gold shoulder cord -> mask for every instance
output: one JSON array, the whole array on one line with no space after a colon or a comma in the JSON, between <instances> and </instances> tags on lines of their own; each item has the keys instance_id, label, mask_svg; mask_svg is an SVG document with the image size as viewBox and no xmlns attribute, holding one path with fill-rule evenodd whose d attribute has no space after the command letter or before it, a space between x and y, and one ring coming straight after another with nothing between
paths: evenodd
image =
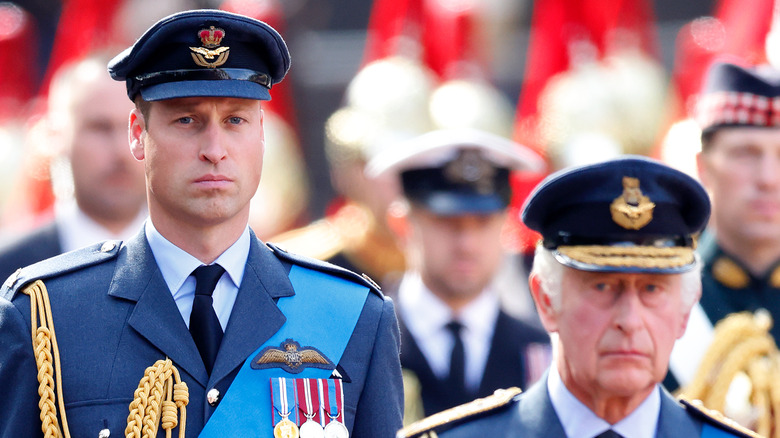
<instances>
[{"instance_id":1,"label":"gold shoulder cord","mask_svg":"<svg viewBox=\"0 0 780 438\"><path fill-rule=\"evenodd\" d=\"M780 415L780 354L774 340L769 333L772 323L771 315L764 311L754 313L746 312L734 313L720 321L715 326L713 343L709 347L692 381L677 393L685 398L700 400L707 408L723 412L763 436L774 438L780 438L780 428L773 427Z\"/></svg>"},{"instance_id":2,"label":"gold shoulder cord","mask_svg":"<svg viewBox=\"0 0 780 438\"><path fill-rule=\"evenodd\" d=\"M38 372L40 406L43 435L48 438L70 438L63 400L60 358L47 289L41 280L37 280L21 292L30 296L32 336L32 341ZM127 438L156 438L162 407L162 426L166 433L166 437L170 438L172 431L178 424L177 409L181 411L181 426L179 430L179 437L184 438L186 427L186 406L189 400L187 384L181 381L179 372L168 358L158 361L146 370L134 394L134 399L129 406L130 411L125 432ZM57 407L59 407L62 431L57 418ZM56 398L54 392L55 385L57 391ZM54 402L58 398L58 406Z\"/></svg>"}]
</instances>

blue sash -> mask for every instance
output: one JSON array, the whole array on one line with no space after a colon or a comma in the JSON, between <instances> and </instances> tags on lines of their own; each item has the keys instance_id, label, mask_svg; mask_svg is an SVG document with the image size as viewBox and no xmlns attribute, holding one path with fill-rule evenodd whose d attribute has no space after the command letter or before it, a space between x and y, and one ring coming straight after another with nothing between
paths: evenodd
<instances>
[{"instance_id":1,"label":"blue sash","mask_svg":"<svg viewBox=\"0 0 780 438\"><path fill-rule=\"evenodd\" d=\"M702 428L701 438L732 438L736 435L723 430L705 423Z\"/></svg>"},{"instance_id":2,"label":"blue sash","mask_svg":"<svg viewBox=\"0 0 780 438\"><path fill-rule=\"evenodd\" d=\"M198 437L213 438L229 436L273 436L273 410L271 396L271 377L328 379L341 358L363 308L369 292L367 287L327 274L293 265L289 277L296 295L289 297L283 297L278 300L278 306L287 319L280 330L248 357L217 408ZM279 367L260 369L252 369L251 361L266 347L278 347L289 338L297 342L302 346L313 346L334 364L330 369L308 367L295 374L289 373ZM262 315L258 315L258 320L262 320ZM267 434L258 432L266 430Z\"/></svg>"}]
</instances>

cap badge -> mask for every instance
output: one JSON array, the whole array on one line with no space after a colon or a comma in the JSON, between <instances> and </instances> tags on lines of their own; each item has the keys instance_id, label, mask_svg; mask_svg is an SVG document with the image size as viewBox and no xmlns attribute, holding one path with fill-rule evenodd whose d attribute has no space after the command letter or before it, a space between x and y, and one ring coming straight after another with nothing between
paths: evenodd
<instances>
[{"instance_id":1,"label":"cap badge","mask_svg":"<svg viewBox=\"0 0 780 438\"><path fill-rule=\"evenodd\" d=\"M230 48L226 46L220 47L221 42L225 35L225 30L211 26L209 29L202 29L197 33L202 43L203 47L190 47L192 57L194 61L198 66L210 68L215 68L224 64L227 60Z\"/></svg>"},{"instance_id":2,"label":"cap badge","mask_svg":"<svg viewBox=\"0 0 780 438\"><path fill-rule=\"evenodd\" d=\"M488 194L495 191L494 184L495 168L487 160L483 158L481 153L476 150L461 150L457 158L451 162L445 167L444 172L445 177L451 182L461 184L472 184L480 194Z\"/></svg>"},{"instance_id":3,"label":"cap badge","mask_svg":"<svg viewBox=\"0 0 780 438\"><path fill-rule=\"evenodd\" d=\"M334 369L335 365L316 348L308 346L302 348L299 343L291 339L287 339L280 344L279 348L270 346L261 350L252 361L251 366L254 369L281 368L287 372L297 374L307 368Z\"/></svg>"},{"instance_id":4,"label":"cap badge","mask_svg":"<svg viewBox=\"0 0 780 438\"><path fill-rule=\"evenodd\" d=\"M622 183L623 187L623 193L611 203L610 208L613 221L620 226L626 229L634 230L638 230L648 224L652 219L653 210L655 205L648 197L643 195L639 187L640 183L639 178L627 177L623 177Z\"/></svg>"}]
</instances>

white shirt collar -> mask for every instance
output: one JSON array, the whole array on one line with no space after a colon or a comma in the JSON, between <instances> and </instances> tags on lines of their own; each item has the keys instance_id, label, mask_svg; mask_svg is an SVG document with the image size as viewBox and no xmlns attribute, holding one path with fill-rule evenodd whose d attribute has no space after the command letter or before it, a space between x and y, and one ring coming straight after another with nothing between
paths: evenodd
<instances>
[{"instance_id":1,"label":"white shirt collar","mask_svg":"<svg viewBox=\"0 0 780 438\"><path fill-rule=\"evenodd\" d=\"M451 332L444 326L456 317L450 308L438 297L425 286L419 274L410 272L404 276L399 287L398 298L398 307L407 328L414 338L435 375L442 380L448 375L450 358L453 342ZM466 356L466 384L473 389L478 388L482 378L490 349L496 320L499 312L500 302L496 293L488 288L463 308L457 317L464 327L461 332Z\"/></svg>"},{"instance_id":2,"label":"white shirt collar","mask_svg":"<svg viewBox=\"0 0 780 438\"><path fill-rule=\"evenodd\" d=\"M57 228L61 247L64 252L75 250L105 240L127 240L139 232L147 216L147 208L141 208L135 218L122 230L118 233L113 233L95 221L79 209L75 200L59 201L55 206L55 221Z\"/></svg>"},{"instance_id":3,"label":"white shirt collar","mask_svg":"<svg viewBox=\"0 0 780 438\"><path fill-rule=\"evenodd\" d=\"M638 407L625 418L613 425L598 417L569 391L563 383L554 363L550 368L547 385L552 404L561 423L568 437L587 438L594 437L610 428L626 438L654 438L660 413L660 388L656 388Z\"/></svg>"},{"instance_id":4,"label":"white shirt collar","mask_svg":"<svg viewBox=\"0 0 780 438\"><path fill-rule=\"evenodd\" d=\"M157 231L151 220L147 220L145 227L146 236L158 266L165 281L175 298L186 280L195 268L203 264L200 260L173 244ZM248 226L237 240L213 262L220 264L225 270L236 288L240 287L250 247L249 229Z\"/></svg>"}]
</instances>

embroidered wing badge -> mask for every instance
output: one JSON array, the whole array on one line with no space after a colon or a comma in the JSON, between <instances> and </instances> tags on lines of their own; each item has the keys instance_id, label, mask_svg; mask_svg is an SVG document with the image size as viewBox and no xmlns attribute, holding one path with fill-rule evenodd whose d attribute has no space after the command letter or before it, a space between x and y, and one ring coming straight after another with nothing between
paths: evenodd
<instances>
[{"instance_id":1,"label":"embroidered wing badge","mask_svg":"<svg viewBox=\"0 0 780 438\"><path fill-rule=\"evenodd\" d=\"M221 42L225 35L225 30L211 26L209 29L202 29L197 33L200 39L203 47L190 47L192 57L195 63L201 67L214 68L221 66L226 62L229 55L229 47L225 46L220 47Z\"/></svg>"},{"instance_id":2,"label":"embroidered wing badge","mask_svg":"<svg viewBox=\"0 0 780 438\"><path fill-rule=\"evenodd\" d=\"M620 226L626 229L633 230L639 230L650 222L653 217L653 212L655 205L648 197L644 195L639 187L640 183L639 178L627 177L623 177L622 183L623 187L623 192L618 198L614 199L610 207L613 221Z\"/></svg>"},{"instance_id":3,"label":"embroidered wing badge","mask_svg":"<svg viewBox=\"0 0 780 438\"><path fill-rule=\"evenodd\" d=\"M280 368L289 373L297 374L308 368L331 369L335 369L335 365L327 357L314 347L301 347L300 344L292 339L287 339L280 344L279 348L270 346L261 350L251 362L251 368L256 369Z\"/></svg>"}]
</instances>

